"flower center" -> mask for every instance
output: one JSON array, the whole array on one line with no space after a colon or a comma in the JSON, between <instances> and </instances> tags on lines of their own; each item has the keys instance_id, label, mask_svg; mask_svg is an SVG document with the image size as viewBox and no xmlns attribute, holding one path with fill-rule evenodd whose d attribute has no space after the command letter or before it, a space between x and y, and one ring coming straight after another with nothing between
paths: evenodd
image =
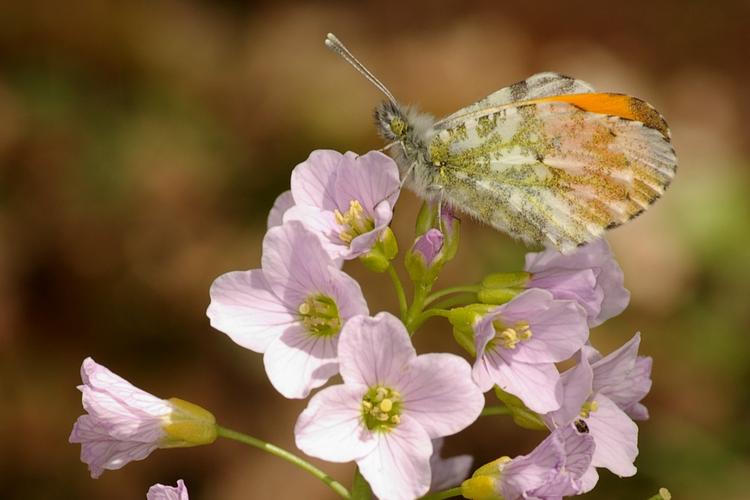
<instances>
[{"instance_id":1,"label":"flower center","mask_svg":"<svg viewBox=\"0 0 750 500\"><path fill-rule=\"evenodd\" d=\"M362 234L372 231L375 228L373 219L366 214L362 206L358 200L351 200L347 211L343 213L335 209L335 218L337 223L342 226L338 237L349 246L353 239Z\"/></svg>"},{"instance_id":2,"label":"flower center","mask_svg":"<svg viewBox=\"0 0 750 500\"><path fill-rule=\"evenodd\" d=\"M300 304L298 309L300 320L310 334L314 336L331 336L337 334L341 328L341 320L336 302L331 297L321 294L314 294L309 296Z\"/></svg>"},{"instance_id":3,"label":"flower center","mask_svg":"<svg viewBox=\"0 0 750 500\"><path fill-rule=\"evenodd\" d=\"M583 418L588 418L592 412L595 412L598 408L598 403L593 400L586 402L583 404L579 414Z\"/></svg>"},{"instance_id":4,"label":"flower center","mask_svg":"<svg viewBox=\"0 0 750 500\"><path fill-rule=\"evenodd\" d=\"M493 322L493 327L495 328L496 334L493 340L493 345L498 345L506 349L515 349L518 343L524 341L528 341L532 336L532 332L529 323L526 321L519 321L512 327L506 327L501 321L497 320Z\"/></svg>"},{"instance_id":5,"label":"flower center","mask_svg":"<svg viewBox=\"0 0 750 500\"><path fill-rule=\"evenodd\" d=\"M365 424L369 430L384 432L390 431L394 427L400 423L401 403L401 397L400 393L393 389L380 385L378 385L369 389L365 394L362 401L362 413Z\"/></svg>"}]
</instances>

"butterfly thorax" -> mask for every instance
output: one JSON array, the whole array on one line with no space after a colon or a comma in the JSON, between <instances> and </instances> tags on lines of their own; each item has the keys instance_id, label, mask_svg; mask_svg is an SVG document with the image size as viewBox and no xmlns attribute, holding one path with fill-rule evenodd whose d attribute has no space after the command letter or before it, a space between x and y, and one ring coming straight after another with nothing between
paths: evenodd
<instances>
[{"instance_id":1,"label":"butterfly thorax","mask_svg":"<svg viewBox=\"0 0 750 500\"><path fill-rule=\"evenodd\" d=\"M434 118L427 114L418 112L414 107L398 105L389 101L384 101L375 110L376 125L380 134L391 145L389 152L398 165L402 179L405 179L405 185L421 196L431 198L436 195L435 188L438 172L430 160L427 145L435 133L434 128Z\"/></svg>"}]
</instances>

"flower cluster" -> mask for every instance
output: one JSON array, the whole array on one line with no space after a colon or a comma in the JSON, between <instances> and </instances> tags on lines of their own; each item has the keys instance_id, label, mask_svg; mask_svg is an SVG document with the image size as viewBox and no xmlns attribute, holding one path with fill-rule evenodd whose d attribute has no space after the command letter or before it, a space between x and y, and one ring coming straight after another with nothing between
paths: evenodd
<instances>
[{"instance_id":1,"label":"flower cluster","mask_svg":"<svg viewBox=\"0 0 750 500\"><path fill-rule=\"evenodd\" d=\"M454 486L455 493L473 499L559 498L591 491L598 479L597 468L605 468L622 477L635 474L638 429L634 421L649 418L641 401L650 390L651 359L638 355L640 334L605 357L591 345L590 329L625 310L630 298L623 284L623 274L604 239L564 255L552 249L528 254L523 272L489 274L478 284L430 292L442 269L457 253L460 223L449 207L425 204L417 217L416 236L403 261L415 291L410 304L393 263L399 251L395 236L389 228L401 187L396 163L377 151L361 155L316 150L292 171L291 189L278 197L269 214L260 268L225 273L212 283L207 314L212 326L246 349L261 354L269 382L285 398L311 398L293 429L297 447L308 455L332 462L354 462L371 492L382 499L409 499ZM70 440L82 445L81 457L96 478L106 469L118 469L130 461L143 459L157 448L210 444L218 436L236 439L238 433L221 428L207 410L178 399L163 400L142 391L88 358L82 367L84 414L75 424ZM476 469L467 480L474 459L466 455L442 459L443 438L464 430L481 415L486 402L483 393L492 390L504 405L499 408L521 426L549 431L549 435L529 454L511 459L506 455ZM399 300L399 317L387 312L371 315L359 284L343 270L344 262L355 259L374 272L389 272ZM456 340L472 358L472 364L456 354L432 353L417 355L410 337L435 315L449 320ZM176 488L156 485L149 490L148 499L188 499L181 479ZM259 440L247 436L238 440L264 449ZM323 387L337 374L343 383ZM347 490L335 481L328 484L339 493ZM560 372L561 361L573 367ZM289 459L289 452L270 452Z\"/></svg>"}]
</instances>

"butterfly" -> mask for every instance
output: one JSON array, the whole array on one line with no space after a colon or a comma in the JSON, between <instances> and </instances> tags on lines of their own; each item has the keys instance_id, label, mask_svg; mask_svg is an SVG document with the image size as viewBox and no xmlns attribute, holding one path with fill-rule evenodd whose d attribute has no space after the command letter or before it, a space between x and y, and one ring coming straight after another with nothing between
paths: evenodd
<instances>
[{"instance_id":1,"label":"butterfly","mask_svg":"<svg viewBox=\"0 0 750 500\"><path fill-rule=\"evenodd\" d=\"M328 34L325 44L352 65L388 98L374 109L379 134L389 143L385 148L398 164L403 184L424 199L469 215L529 244L556 248L564 254L602 236L605 231L623 224L642 213L665 192L676 172L677 161L667 123L655 108L643 100L623 94L597 92L587 83L554 72L540 73L495 92L483 99L439 120L399 103L382 83L332 34Z\"/></svg>"}]
</instances>

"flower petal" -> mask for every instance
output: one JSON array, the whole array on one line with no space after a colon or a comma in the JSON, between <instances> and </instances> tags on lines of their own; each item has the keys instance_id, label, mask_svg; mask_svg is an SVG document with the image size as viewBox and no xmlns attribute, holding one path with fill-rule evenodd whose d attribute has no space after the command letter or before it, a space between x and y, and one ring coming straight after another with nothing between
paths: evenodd
<instances>
[{"instance_id":1,"label":"flower petal","mask_svg":"<svg viewBox=\"0 0 750 500\"><path fill-rule=\"evenodd\" d=\"M511 360L505 362L494 365L494 372L493 376L496 384L503 390L520 398L528 408L538 413L546 413L560 409L563 393L559 372L553 363L528 364Z\"/></svg>"},{"instance_id":2,"label":"flower petal","mask_svg":"<svg viewBox=\"0 0 750 500\"><path fill-rule=\"evenodd\" d=\"M207 311L211 326L225 333L236 343L255 352L265 352L269 344L297 321L295 316L270 289L261 270L254 270L229 272L217 278L213 283L210 290L211 302Z\"/></svg>"},{"instance_id":3,"label":"flower petal","mask_svg":"<svg viewBox=\"0 0 750 500\"><path fill-rule=\"evenodd\" d=\"M290 221L269 230L263 241L262 267L264 276L271 290L286 304L296 309L309 294L318 291L318 284L329 276L329 270L332 260L323 249L317 237L300 223L295 221Z\"/></svg>"},{"instance_id":4,"label":"flower petal","mask_svg":"<svg viewBox=\"0 0 750 500\"><path fill-rule=\"evenodd\" d=\"M596 444L592 464L597 467L603 467L622 477L634 476L637 470L633 463L638 453L637 443L638 427L616 404L603 395L599 394L594 399L598 405L597 410L592 412L586 420L590 433L594 437Z\"/></svg>"},{"instance_id":5,"label":"flower petal","mask_svg":"<svg viewBox=\"0 0 750 500\"><path fill-rule=\"evenodd\" d=\"M484 405L484 398L482 392L473 382L471 376L471 367L464 359L452 354L440 353L432 353L419 356L411 361L398 382L394 382L395 388L401 392L403 400L403 411L415 419L426 431L431 438L435 438L454 434L464 429L477 419Z\"/></svg>"},{"instance_id":6,"label":"flower petal","mask_svg":"<svg viewBox=\"0 0 750 500\"><path fill-rule=\"evenodd\" d=\"M338 207L343 211L349 207L349 203L353 200L359 201L365 210L374 218L374 207L387 199L389 207L393 207L399 195L400 182L398 168L395 162L389 157L381 152L372 151L361 156L348 152L339 166L335 192Z\"/></svg>"},{"instance_id":7,"label":"flower petal","mask_svg":"<svg viewBox=\"0 0 750 500\"><path fill-rule=\"evenodd\" d=\"M329 378L338 373L337 350L337 336L329 337L312 336L302 326L296 326L288 329L276 340L269 345L263 358L266 372L275 389L287 398L306 398L312 389L325 385Z\"/></svg>"},{"instance_id":8,"label":"flower petal","mask_svg":"<svg viewBox=\"0 0 750 500\"><path fill-rule=\"evenodd\" d=\"M376 436L365 427L362 421L362 403L364 390L344 385L337 385L321 390L312 397L307 407L299 417L294 429L296 446L306 454L333 462L346 462L359 459L373 452L378 443Z\"/></svg>"},{"instance_id":9,"label":"flower petal","mask_svg":"<svg viewBox=\"0 0 750 500\"><path fill-rule=\"evenodd\" d=\"M561 376L561 381L563 388L563 394L562 403L560 409L544 416L545 421L551 429L566 426L575 420L579 415L583 405L589 397L592 391L593 372L586 358L582 357L577 365L563 373Z\"/></svg>"},{"instance_id":10,"label":"flower petal","mask_svg":"<svg viewBox=\"0 0 750 500\"><path fill-rule=\"evenodd\" d=\"M344 155L338 152L330 150L317 150L312 152L306 160L295 167L291 175L291 189L294 198L295 204L312 206L331 211L337 208L336 203L336 190L335 183L339 167Z\"/></svg>"},{"instance_id":11,"label":"flower petal","mask_svg":"<svg viewBox=\"0 0 750 500\"><path fill-rule=\"evenodd\" d=\"M429 489L431 478L429 463L432 452L432 445L427 434L421 425L407 415L402 415L400 423L389 432L376 434L378 441L377 447L369 454L357 461L361 474L366 478L377 498L392 500L410 500L424 495Z\"/></svg>"},{"instance_id":12,"label":"flower petal","mask_svg":"<svg viewBox=\"0 0 750 500\"><path fill-rule=\"evenodd\" d=\"M541 487L555 476L557 469L564 465L565 461L564 449L560 441L555 434L550 434L529 455L516 457L504 466L501 476L501 492L506 499L517 499L526 498L526 493Z\"/></svg>"},{"instance_id":13,"label":"flower petal","mask_svg":"<svg viewBox=\"0 0 750 500\"><path fill-rule=\"evenodd\" d=\"M333 211L326 211L313 206L301 205L295 205L286 211L284 215L284 222L296 221L302 224L310 231L315 234L323 248L330 258L336 262L336 267L341 267L342 257L348 253L349 249L345 243L339 238L340 226L336 223Z\"/></svg>"},{"instance_id":14,"label":"flower petal","mask_svg":"<svg viewBox=\"0 0 750 500\"><path fill-rule=\"evenodd\" d=\"M652 382L650 377L651 369L651 358L637 356L640 340L640 333L636 333L634 337L620 348L592 364L594 376L593 389L605 395L623 409L632 407L647 395L650 390Z\"/></svg>"},{"instance_id":15,"label":"flower petal","mask_svg":"<svg viewBox=\"0 0 750 500\"><path fill-rule=\"evenodd\" d=\"M379 384L390 385L401 379L405 365L416 357L416 353L403 323L391 314L383 312L374 317L356 316L347 321L340 334L339 346L340 372L345 383L373 387Z\"/></svg>"},{"instance_id":16,"label":"flower petal","mask_svg":"<svg viewBox=\"0 0 750 500\"><path fill-rule=\"evenodd\" d=\"M188 492L183 480L177 480L177 486L173 487L161 484L156 484L150 487L147 493L147 500L189 500Z\"/></svg>"},{"instance_id":17,"label":"flower petal","mask_svg":"<svg viewBox=\"0 0 750 500\"><path fill-rule=\"evenodd\" d=\"M473 463L473 457L469 455L461 455L448 458L442 458L441 453L444 442L444 438L432 439L433 451L430 461L431 477L430 491L434 492L455 486L459 484L468 477Z\"/></svg>"},{"instance_id":18,"label":"flower petal","mask_svg":"<svg viewBox=\"0 0 750 500\"><path fill-rule=\"evenodd\" d=\"M279 195L276 199L269 213L267 221L267 228L278 226L282 224L284 213L290 208L295 205L295 202L291 190L287 190Z\"/></svg>"}]
</instances>

